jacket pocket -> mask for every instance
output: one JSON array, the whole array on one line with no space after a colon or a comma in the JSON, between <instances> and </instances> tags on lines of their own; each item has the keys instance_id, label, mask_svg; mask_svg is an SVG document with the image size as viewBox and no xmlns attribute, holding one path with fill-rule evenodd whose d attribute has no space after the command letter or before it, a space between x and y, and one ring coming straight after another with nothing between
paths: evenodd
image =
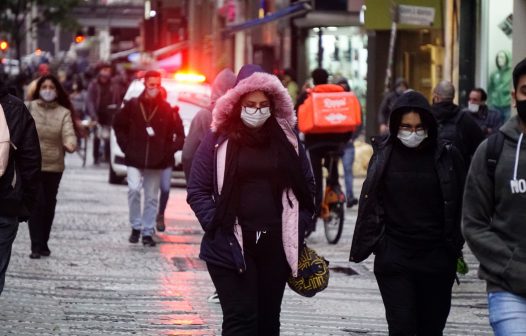
<instances>
[{"instance_id":1,"label":"jacket pocket","mask_svg":"<svg viewBox=\"0 0 526 336\"><path fill-rule=\"evenodd\" d=\"M507 265L504 271L503 276L504 280L510 289L513 293L517 294L526 295L526 248L520 247L516 247L513 252L512 256Z\"/></svg>"}]
</instances>

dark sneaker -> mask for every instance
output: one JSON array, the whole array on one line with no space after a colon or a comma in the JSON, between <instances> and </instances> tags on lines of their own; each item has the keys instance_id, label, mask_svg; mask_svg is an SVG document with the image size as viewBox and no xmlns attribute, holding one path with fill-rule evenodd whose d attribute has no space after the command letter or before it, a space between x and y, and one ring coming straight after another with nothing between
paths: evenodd
<instances>
[{"instance_id":1,"label":"dark sneaker","mask_svg":"<svg viewBox=\"0 0 526 336\"><path fill-rule=\"evenodd\" d=\"M143 236L142 238L142 242L144 246L156 246L156 243L151 236Z\"/></svg>"},{"instance_id":2,"label":"dark sneaker","mask_svg":"<svg viewBox=\"0 0 526 336\"><path fill-rule=\"evenodd\" d=\"M51 252L49 249L41 249L40 251L40 255L44 257L46 257L50 256Z\"/></svg>"},{"instance_id":3,"label":"dark sneaker","mask_svg":"<svg viewBox=\"0 0 526 336\"><path fill-rule=\"evenodd\" d=\"M354 198L350 199L347 199L346 207L348 208L352 208L353 206L358 204L358 199Z\"/></svg>"},{"instance_id":4,"label":"dark sneaker","mask_svg":"<svg viewBox=\"0 0 526 336\"><path fill-rule=\"evenodd\" d=\"M166 228L165 224L164 215L161 215L159 214L156 219L156 228L158 232L164 232Z\"/></svg>"},{"instance_id":5,"label":"dark sneaker","mask_svg":"<svg viewBox=\"0 0 526 336\"><path fill-rule=\"evenodd\" d=\"M41 254L38 252L32 252L29 256L29 258L34 259L39 259L41 258Z\"/></svg>"},{"instance_id":6,"label":"dark sneaker","mask_svg":"<svg viewBox=\"0 0 526 336\"><path fill-rule=\"evenodd\" d=\"M140 236L140 232L142 231L138 230L132 229L131 236L130 234L129 241L131 243L138 243Z\"/></svg>"}]
</instances>

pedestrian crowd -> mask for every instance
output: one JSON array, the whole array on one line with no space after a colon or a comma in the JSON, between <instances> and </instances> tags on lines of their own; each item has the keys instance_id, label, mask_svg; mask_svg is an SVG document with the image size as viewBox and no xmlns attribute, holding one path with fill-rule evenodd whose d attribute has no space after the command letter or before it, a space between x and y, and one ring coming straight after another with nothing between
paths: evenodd
<instances>
[{"instance_id":1,"label":"pedestrian crowd","mask_svg":"<svg viewBox=\"0 0 526 336\"><path fill-rule=\"evenodd\" d=\"M25 104L0 84L0 294L19 222L29 221L31 259L51 256L49 241L66 154L76 151L80 139L94 133L93 163L109 160L109 135L112 127L127 167L130 243L156 246L155 233L166 231L165 212L169 195L175 153L180 150L187 184L187 200L204 231L199 257L205 261L223 312L222 335L279 335L281 305L286 284L302 273L306 233L316 229L316 220L323 212L324 185L339 185L339 158L343 167L346 207L359 206L349 259L359 263L374 254L374 272L384 305L390 335L442 335L450 311L453 285L459 272L465 272L462 251L465 241L480 263L479 276L487 282L489 321L496 335L526 335L526 176L526 144L522 144L526 126L526 59L512 70L513 89L507 97L497 97L489 90L492 103L510 101L518 114L508 118L505 106L496 105L497 110L485 104L489 96L483 88L472 88L466 108L455 105L455 88L450 81L441 81L433 88L431 102L421 93L411 89L407 80L397 79L393 91L386 94L378 112L379 134L371 139L373 153L359 199L353 194L354 143L361 132L361 106L340 110L360 116L344 128L319 124L305 133L305 117L320 110L315 97L354 97L347 78L331 78L325 69L316 69L311 73L313 85L300 91L290 69L279 76L267 73L259 65L244 65L237 75L229 69L222 70L212 83L211 104L196 114L186 135L178 107L169 104L161 73L148 70L144 75L144 89L138 97L123 101L129 81L125 76L113 76L114 69L108 64L100 64L89 84L77 77L63 83L44 66L39 68L38 77L29 85ZM507 54L496 59L503 71L510 68ZM492 77L492 86L499 86L498 79ZM324 180L323 167L329 172Z\"/></svg>"}]
</instances>

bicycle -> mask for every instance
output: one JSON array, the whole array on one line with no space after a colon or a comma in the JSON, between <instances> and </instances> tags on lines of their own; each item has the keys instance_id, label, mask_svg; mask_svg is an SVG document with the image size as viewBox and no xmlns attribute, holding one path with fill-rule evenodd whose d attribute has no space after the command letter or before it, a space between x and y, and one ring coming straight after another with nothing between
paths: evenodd
<instances>
[{"instance_id":1,"label":"bicycle","mask_svg":"<svg viewBox=\"0 0 526 336\"><path fill-rule=\"evenodd\" d=\"M329 162L325 162L325 166L328 170L328 176L326 180L326 185L321 204L319 218L323 219L325 236L329 244L337 244L341 237L343 231L343 227L345 219L346 197L339 182L338 165L341 155L341 150L333 150L327 152L326 157ZM305 234L307 238L315 229L315 223L312 230L308 229Z\"/></svg>"},{"instance_id":2,"label":"bicycle","mask_svg":"<svg viewBox=\"0 0 526 336\"><path fill-rule=\"evenodd\" d=\"M320 216L323 220L326 239L331 244L337 244L342 234L345 217L346 197L338 180L338 163L341 155L339 151L332 151L328 153L329 160L328 164L329 172L329 176L326 181L326 185L323 199L321 205L321 211ZM336 169L336 173L332 171ZM333 178L334 175L337 178Z\"/></svg>"}]
</instances>

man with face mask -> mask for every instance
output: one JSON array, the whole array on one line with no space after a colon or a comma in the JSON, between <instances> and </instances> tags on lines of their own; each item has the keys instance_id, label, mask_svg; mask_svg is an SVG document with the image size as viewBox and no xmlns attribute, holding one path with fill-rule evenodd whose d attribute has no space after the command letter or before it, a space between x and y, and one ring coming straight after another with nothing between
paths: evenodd
<instances>
[{"instance_id":1,"label":"man with face mask","mask_svg":"<svg viewBox=\"0 0 526 336\"><path fill-rule=\"evenodd\" d=\"M129 218L132 229L129 239L129 243L137 243L141 235L143 246L156 246L156 242L152 239L157 212L159 190L162 170L168 167L173 158L175 151L182 148L184 136L181 122L177 124L173 108L161 97L161 77L159 72L153 71L147 71L144 78L145 89L139 97L127 101L115 117L113 125L118 143L125 155L125 163L128 167L127 175L128 187ZM141 192L144 188L144 207L141 212Z\"/></svg>"},{"instance_id":2,"label":"man with face mask","mask_svg":"<svg viewBox=\"0 0 526 336\"><path fill-rule=\"evenodd\" d=\"M499 129L499 133L493 135L478 147L468 174L463 203L463 234L470 248L480 263L479 277L487 281L489 320L496 336L513 335L526 335L526 151L524 136L526 132L526 59L517 64L513 72L513 89L511 96L513 105L516 106L518 115L512 117ZM496 163L491 164L488 153L492 151L494 140L500 137L501 141L497 152Z\"/></svg>"},{"instance_id":3,"label":"man with face mask","mask_svg":"<svg viewBox=\"0 0 526 336\"><path fill-rule=\"evenodd\" d=\"M471 160L471 158L477 147L485 138L482 131L474 120L466 113L462 111L460 107L453 102L455 95L455 89L451 82L443 80L433 89L432 108L432 113L439 123L438 132L439 140L451 143L460 150L466 164L466 170Z\"/></svg>"},{"instance_id":4,"label":"man with face mask","mask_svg":"<svg viewBox=\"0 0 526 336\"><path fill-rule=\"evenodd\" d=\"M92 80L88 87L86 101L86 110L91 119L99 124L99 128L97 134L94 139L93 152L94 163L98 164L101 158L100 148L101 140L104 141L104 149L103 162L109 162L109 141L109 130L111 126L113 115L121 102L120 91L111 83L112 71L111 64L103 63L98 66L98 76Z\"/></svg>"},{"instance_id":5,"label":"man with face mask","mask_svg":"<svg viewBox=\"0 0 526 336\"><path fill-rule=\"evenodd\" d=\"M474 88L470 91L468 103L468 107L462 111L470 114L481 129L486 137L498 131L498 130L502 123L501 118L499 112L490 108L486 105L487 95L485 91L481 88Z\"/></svg>"}]
</instances>

